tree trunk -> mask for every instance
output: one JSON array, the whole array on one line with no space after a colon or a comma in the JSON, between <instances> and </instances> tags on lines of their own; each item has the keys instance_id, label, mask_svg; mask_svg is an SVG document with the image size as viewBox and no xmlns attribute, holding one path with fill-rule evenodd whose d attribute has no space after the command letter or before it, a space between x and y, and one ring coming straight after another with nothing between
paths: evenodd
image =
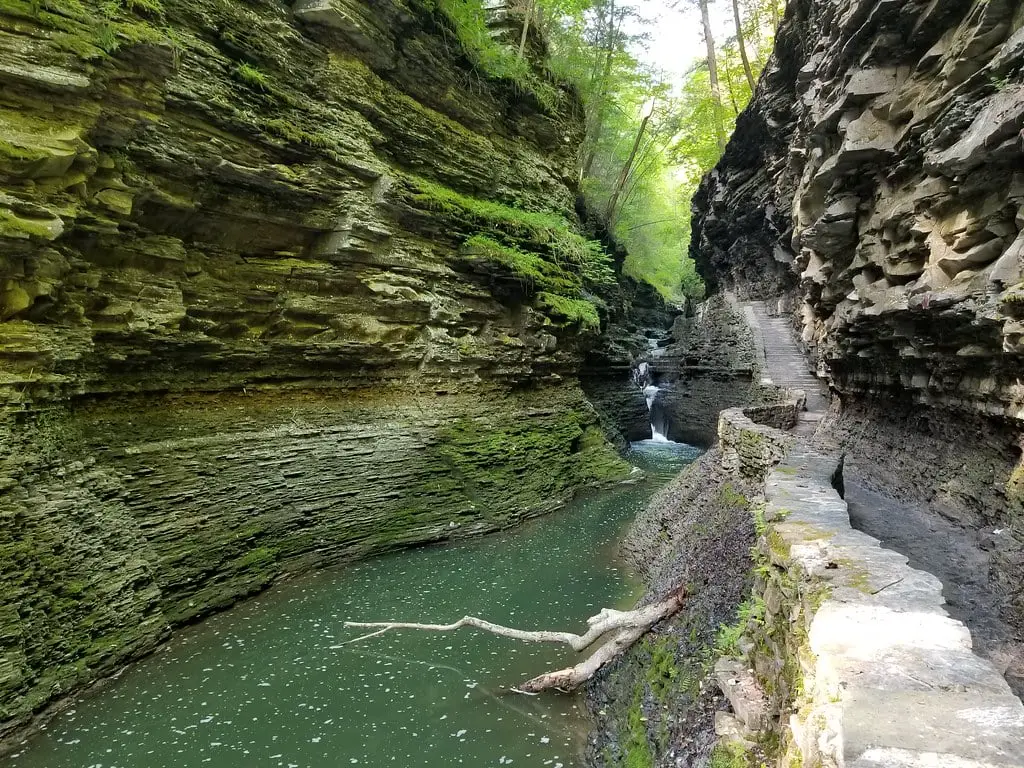
<instances>
[{"instance_id":1,"label":"tree trunk","mask_svg":"<svg viewBox=\"0 0 1024 768\"><path fill-rule=\"evenodd\" d=\"M739 113L739 108L736 100L735 91L730 73L728 58L725 62L726 65L723 69L726 85L728 91L729 97L735 116L738 117Z\"/></svg>"},{"instance_id":2,"label":"tree trunk","mask_svg":"<svg viewBox=\"0 0 1024 768\"><path fill-rule=\"evenodd\" d=\"M755 88L755 82L747 54L742 27L742 22L740 13L738 0L732 0L738 47L747 81L752 94Z\"/></svg>"},{"instance_id":3,"label":"tree trunk","mask_svg":"<svg viewBox=\"0 0 1024 768\"><path fill-rule=\"evenodd\" d=\"M522 60L524 56L527 41L531 18L533 13L535 0L528 0L525 9L521 37L518 52L518 59Z\"/></svg>"},{"instance_id":4,"label":"tree trunk","mask_svg":"<svg viewBox=\"0 0 1024 768\"><path fill-rule=\"evenodd\" d=\"M591 171L597 152L597 144L605 121L607 92L618 35L618 26L615 20L615 0L611 0L609 7L608 27L605 38L605 59L603 71L596 94L597 110L595 123L590 129L588 138L589 146L584 162L581 168L580 179L587 178Z\"/></svg>"},{"instance_id":5,"label":"tree trunk","mask_svg":"<svg viewBox=\"0 0 1024 768\"><path fill-rule=\"evenodd\" d=\"M542 642L566 644L577 652L585 650L610 634L611 638L586 659L573 667L543 674L531 679L515 690L528 693L535 693L552 689L570 691L590 679L595 673L634 643L659 621L677 612L686 598L686 587L681 587L662 602L631 611L604 610L587 620L589 627L583 635L556 631L528 631L502 626L469 615L451 624L426 624L399 622L344 622L345 627L371 628L376 631L347 641L345 645L378 636L395 629L413 629L438 632L454 631L464 627L477 628L497 635L527 642Z\"/></svg>"},{"instance_id":6,"label":"tree trunk","mask_svg":"<svg viewBox=\"0 0 1024 768\"><path fill-rule=\"evenodd\" d=\"M643 117L630 153L624 165L615 185L606 210L606 220L607 226L610 231L614 222L614 217L620 194L627 180L647 126L653 112L653 104L651 110Z\"/></svg>"},{"instance_id":7,"label":"tree trunk","mask_svg":"<svg viewBox=\"0 0 1024 768\"><path fill-rule=\"evenodd\" d=\"M771 11L773 33L777 30L780 23L780 14L778 4L779 0L769 0Z\"/></svg>"},{"instance_id":8,"label":"tree trunk","mask_svg":"<svg viewBox=\"0 0 1024 768\"><path fill-rule=\"evenodd\" d=\"M720 151L724 151L726 143L724 124L722 114L722 100L719 82L713 32L711 26L709 12L709 0L699 0L708 58L709 76L713 102L716 137Z\"/></svg>"}]
</instances>

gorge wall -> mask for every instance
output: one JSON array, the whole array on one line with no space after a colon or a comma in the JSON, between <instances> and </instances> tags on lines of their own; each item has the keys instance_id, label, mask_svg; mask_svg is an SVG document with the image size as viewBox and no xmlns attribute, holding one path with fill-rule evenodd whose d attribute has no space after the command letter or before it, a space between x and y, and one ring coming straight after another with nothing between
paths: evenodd
<instances>
[{"instance_id":1,"label":"gorge wall","mask_svg":"<svg viewBox=\"0 0 1024 768\"><path fill-rule=\"evenodd\" d=\"M1003 613L1018 627L1024 626L1024 592L1016 582L1024 561L1024 498L1021 494L1022 371L1022 266L1024 243L1024 7L1011 0L844 0L828 3L791 0L778 33L775 51L719 165L704 181L695 200L692 253L710 286L776 302L782 312L791 314L813 361L836 395L826 430L848 450L849 461L869 468L894 493L925 499L935 511L990 534L994 564L991 577L1007 598Z\"/></svg>"},{"instance_id":2,"label":"gorge wall","mask_svg":"<svg viewBox=\"0 0 1024 768\"><path fill-rule=\"evenodd\" d=\"M156 646L174 626L229 604L290 570L503 527L553 508L583 485L620 479L630 470L603 436L615 426L584 398L576 377L586 355L617 339L607 356L623 359L643 337L630 307L664 311L655 294L611 273L599 248L579 232L572 167L583 124L578 99L544 72L542 41L531 39L532 73L518 82L484 77L443 13L417 0L152 0L98 4L73 0L1 0L0 5L0 628L0 738L31 721L47 704Z\"/></svg>"}]
</instances>

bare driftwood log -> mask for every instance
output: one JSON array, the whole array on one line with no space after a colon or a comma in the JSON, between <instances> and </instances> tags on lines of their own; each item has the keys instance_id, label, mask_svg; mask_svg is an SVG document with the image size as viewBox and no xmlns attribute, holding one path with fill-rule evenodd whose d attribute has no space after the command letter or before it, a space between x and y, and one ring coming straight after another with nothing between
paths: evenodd
<instances>
[{"instance_id":1,"label":"bare driftwood log","mask_svg":"<svg viewBox=\"0 0 1024 768\"><path fill-rule=\"evenodd\" d=\"M552 689L571 691L590 679L599 670L643 636L654 624L678 611L686 597L686 588L680 588L662 602L631 611L619 611L607 608L587 620L589 627L583 635L566 632L550 631L527 631L503 626L468 615L451 624L430 624L399 622L345 622L343 626L376 630L346 642L352 643L375 637L394 629L411 629L439 632L454 631L464 627L471 627L497 635L527 642L541 642L565 644L580 653L611 634L609 639L587 658L575 666L543 674L528 681L514 691L534 693Z\"/></svg>"}]
</instances>

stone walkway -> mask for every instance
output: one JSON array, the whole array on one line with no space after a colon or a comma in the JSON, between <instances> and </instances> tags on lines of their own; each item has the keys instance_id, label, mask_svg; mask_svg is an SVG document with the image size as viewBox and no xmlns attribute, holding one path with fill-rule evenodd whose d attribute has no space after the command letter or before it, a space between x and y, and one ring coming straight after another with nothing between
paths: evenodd
<instances>
[{"instance_id":1,"label":"stone walkway","mask_svg":"<svg viewBox=\"0 0 1024 768\"><path fill-rule=\"evenodd\" d=\"M806 411L801 414L799 423L793 431L803 436L812 436L828 408L829 401L826 388L820 380L809 371L806 357L797 342L793 328L787 317L769 315L765 303L758 301L748 301L739 304L752 330L762 364L762 382L786 388L803 390L807 397Z\"/></svg>"},{"instance_id":2,"label":"stone walkway","mask_svg":"<svg viewBox=\"0 0 1024 768\"><path fill-rule=\"evenodd\" d=\"M990 554L983 549L977 536L928 509L926 504L899 501L873 488L861 468L849 463L845 471L845 499L849 506L852 526L880 540L883 546L909 557L911 566L924 570L939 578L943 585L947 611L953 618L966 624L974 636L975 650L1003 673L1014 694L1024 699L1024 639L999 616L999 599L988 584ZM813 436L828 406L826 388L808 369L807 360L797 342L788 318L769 316L764 302L743 302L738 305L745 316L755 338L765 383L804 390L807 395L807 408L793 432L805 438ZM830 446L830 450L839 451L826 436L819 436L819 441Z\"/></svg>"},{"instance_id":3,"label":"stone walkway","mask_svg":"<svg viewBox=\"0 0 1024 768\"><path fill-rule=\"evenodd\" d=\"M844 471L845 498L853 527L880 540L883 546L907 556L911 567L929 572L942 582L946 613L964 623L971 630L975 652L992 663L1004 676L1014 694L1024 700L1024 639L1000 617L1001 598L994 591L988 577L991 567L991 553L982 548L981 537L928 509L926 505L894 499L872 488L856 467L847 466Z\"/></svg>"},{"instance_id":4,"label":"stone walkway","mask_svg":"<svg viewBox=\"0 0 1024 768\"><path fill-rule=\"evenodd\" d=\"M898 501L874 489L856 465L846 467L846 497L853 527L881 540L882 545L908 557L911 565L929 572L942 581L948 614L966 624L974 635L976 651L1003 673L1014 694L1024 699L1024 640L999 617L999 601L988 585L989 554L983 550L976 535L942 518L923 504ZM752 301L738 303L754 335L765 383L806 391L807 408L793 432L806 439L813 436L828 407L827 391L821 382L811 373L788 318L769 316L765 303ZM827 437L819 435L819 441L831 444Z\"/></svg>"},{"instance_id":5,"label":"stone walkway","mask_svg":"<svg viewBox=\"0 0 1024 768\"><path fill-rule=\"evenodd\" d=\"M998 670L973 652L971 635L963 624L947 615L942 585L935 575L909 567L906 556L880 546L878 539L852 529L846 503L831 486L838 460L798 444L769 476L766 487L769 539L782 542L770 551L774 563L796 577L798 590L813 590L821 580L832 588L806 628L810 654L807 660L803 707L789 720L797 744L814 765L854 768L986 768L1024 766L1024 708ZM781 625L801 612L782 600L779 606Z\"/></svg>"}]
</instances>

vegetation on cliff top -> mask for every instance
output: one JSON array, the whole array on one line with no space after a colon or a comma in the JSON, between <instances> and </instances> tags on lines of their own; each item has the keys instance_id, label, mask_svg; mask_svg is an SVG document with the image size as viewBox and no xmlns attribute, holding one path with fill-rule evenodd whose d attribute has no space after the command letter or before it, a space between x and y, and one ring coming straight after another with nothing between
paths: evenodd
<instances>
[{"instance_id":1,"label":"vegetation on cliff top","mask_svg":"<svg viewBox=\"0 0 1024 768\"><path fill-rule=\"evenodd\" d=\"M551 73L574 86L585 105L587 134L579 155L578 173L590 213L628 250L624 271L655 286L668 298L703 295L703 286L688 255L690 200L702 175L715 165L773 45L773 31L781 15L779 0L735 0L735 34L716 46L712 38L708 57L697 63L680 83L640 60L640 51L646 38L644 10L636 0L529 0L518 5L523 18L523 44L530 29L539 27L547 39ZM431 0L447 15L477 67L490 76L508 78L539 95L551 84L530 75L522 43L517 50L488 33L487 14L480 0ZM713 6L716 0L689 0L688 6Z\"/></svg>"}]
</instances>

